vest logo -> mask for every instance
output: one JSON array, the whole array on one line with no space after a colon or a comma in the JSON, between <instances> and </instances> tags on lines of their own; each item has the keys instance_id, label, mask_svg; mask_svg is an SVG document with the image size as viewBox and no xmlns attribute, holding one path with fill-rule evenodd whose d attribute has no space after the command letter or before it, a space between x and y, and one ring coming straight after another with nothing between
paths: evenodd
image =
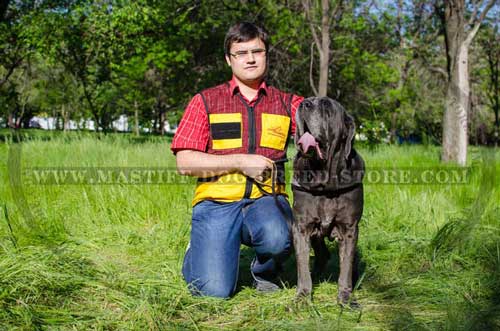
<instances>
[{"instance_id":1,"label":"vest logo","mask_svg":"<svg viewBox=\"0 0 500 331\"><path fill-rule=\"evenodd\" d=\"M286 136L284 132L283 133L283 128L280 126L276 126L272 127L269 127L267 130L267 134L278 137L282 139L284 139Z\"/></svg>"}]
</instances>

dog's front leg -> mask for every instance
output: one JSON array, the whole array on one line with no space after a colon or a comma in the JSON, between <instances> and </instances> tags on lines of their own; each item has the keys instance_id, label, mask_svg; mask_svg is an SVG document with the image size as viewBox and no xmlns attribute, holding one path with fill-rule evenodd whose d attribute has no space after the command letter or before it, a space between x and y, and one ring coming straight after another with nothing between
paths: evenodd
<instances>
[{"instance_id":1,"label":"dog's front leg","mask_svg":"<svg viewBox=\"0 0 500 331\"><path fill-rule=\"evenodd\" d=\"M297 297L306 296L310 296L312 289L312 281L310 273L309 265L310 247L310 240L309 235L301 230L299 224L306 221L299 218L296 218L292 228L295 251L296 255L297 271Z\"/></svg>"},{"instance_id":2,"label":"dog's front leg","mask_svg":"<svg viewBox=\"0 0 500 331\"><path fill-rule=\"evenodd\" d=\"M353 288L352 282L353 266L355 258L358 230L358 226L356 221L351 224L343 224L338 227L342 235L340 236L339 245L340 268L340 272L338 280L338 302L341 304L346 304L350 303L353 305L358 305L350 298Z\"/></svg>"}]
</instances>

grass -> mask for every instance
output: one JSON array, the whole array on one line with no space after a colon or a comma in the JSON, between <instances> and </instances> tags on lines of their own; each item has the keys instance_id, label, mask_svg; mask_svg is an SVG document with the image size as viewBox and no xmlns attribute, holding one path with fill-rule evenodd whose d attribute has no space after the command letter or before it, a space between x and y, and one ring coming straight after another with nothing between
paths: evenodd
<instances>
[{"instance_id":1,"label":"grass","mask_svg":"<svg viewBox=\"0 0 500 331\"><path fill-rule=\"evenodd\" d=\"M0 330L158 330L183 329L312 330L500 330L500 192L499 188L500 158L489 160L492 150L471 147L469 162L475 167L469 185L365 185L365 213L360 224L359 247L363 279L355 295L363 306L363 311L342 310L335 304L337 264L334 258L329 265L334 274L316 282L313 302L294 304L295 264L293 256L287 262L283 278L285 289L269 295L259 295L250 287L249 264L252 257L251 249L243 249L238 293L229 300L190 297L180 274L183 255L188 241L193 183L171 185L23 185L24 203L20 203L19 192L10 188L7 161L15 149L21 151L20 167L27 169L31 167L173 167L176 161L169 151L169 138L149 137L138 140L126 135L96 136L72 133L68 135L25 135L22 144L4 134L5 141L0 146ZM360 148L360 152L369 167L439 166L439 148L431 146L380 146L374 150ZM329 244L330 250L336 253L336 244Z\"/></svg>"}]
</instances>

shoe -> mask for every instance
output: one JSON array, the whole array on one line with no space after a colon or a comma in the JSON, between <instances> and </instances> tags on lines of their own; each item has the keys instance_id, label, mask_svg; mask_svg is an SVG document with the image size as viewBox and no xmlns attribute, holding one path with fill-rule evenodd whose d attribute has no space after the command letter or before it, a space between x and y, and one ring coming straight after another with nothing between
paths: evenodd
<instances>
[{"instance_id":1,"label":"shoe","mask_svg":"<svg viewBox=\"0 0 500 331\"><path fill-rule=\"evenodd\" d=\"M267 280L261 279L258 280L254 279L254 286L257 291L263 293L270 293L278 291L280 287L272 282Z\"/></svg>"},{"instance_id":2,"label":"shoe","mask_svg":"<svg viewBox=\"0 0 500 331\"><path fill-rule=\"evenodd\" d=\"M255 257L253 261L252 261L250 270L253 278L253 284L255 288L258 292L265 293L271 293L276 291L280 289L280 287L276 284L267 279L265 279L261 276L257 276L252 270L253 265L257 262ZM273 277L268 277L271 278L275 278Z\"/></svg>"}]
</instances>

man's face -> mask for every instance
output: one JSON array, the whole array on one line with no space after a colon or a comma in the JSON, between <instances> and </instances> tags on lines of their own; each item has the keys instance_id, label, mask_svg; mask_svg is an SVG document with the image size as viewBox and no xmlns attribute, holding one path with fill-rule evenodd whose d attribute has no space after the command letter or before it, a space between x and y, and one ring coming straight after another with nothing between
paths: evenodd
<instances>
[{"instance_id":1,"label":"man's face","mask_svg":"<svg viewBox=\"0 0 500 331\"><path fill-rule=\"evenodd\" d=\"M237 79L244 83L248 83L262 80L266 72L267 63L266 58L265 45L259 37L246 42L232 43L230 50L231 55L226 55L226 61L231 68L234 75Z\"/></svg>"}]
</instances>

